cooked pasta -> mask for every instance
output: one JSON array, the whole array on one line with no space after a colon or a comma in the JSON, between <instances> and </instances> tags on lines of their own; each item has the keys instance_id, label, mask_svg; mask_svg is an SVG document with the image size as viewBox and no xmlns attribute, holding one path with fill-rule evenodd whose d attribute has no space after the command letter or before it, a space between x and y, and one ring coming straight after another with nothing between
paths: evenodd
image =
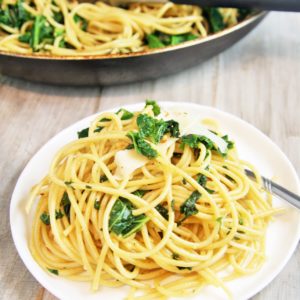
<instances>
[{"instance_id":1,"label":"cooked pasta","mask_svg":"<svg viewBox=\"0 0 300 300\"><path fill-rule=\"evenodd\" d=\"M272 199L261 188L261 178L253 165L239 159L235 145L227 135L222 135L215 121L194 119L183 112L162 111L155 101L148 101L142 111L132 112L122 109L115 113L102 113L92 122L91 126L78 133L79 138L62 147L53 158L48 175L32 188L26 210L36 209L29 244L33 257L42 268L56 275L79 281L89 281L95 292L102 286L115 287L126 285L132 287L127 299L163 299L174 296L185 296L197 293L206 285L222 287L229 297L231 293L226 286L226 281L257 272L265 261L265 242L267 226L276 209L272 209ZM257 182L250 180L244 173L245 168L250 169L256 174Z\"/></svg>"},{"instance_id":2,"label":"cooked pasta","mask_svg":"<svg viewBox=\"0 0 300 300\"><path fill-rule=\"evenodd\" d=\"M203 9L195 6L181 5L176 5L170 2L163 4L132 4L125 8L111 6L102 2L88 3L64 0L3 0L0 4L0 50L23 54L38 53L47 53L51 55L66 56L118 54L143 51L149 48L158 48L170 45L175 45L182 42L206 36L211 33L219 31L225 28L236 24L247 16L248 11L229 8L218 9L214 8Z\"/></svg>"}]
</instances>

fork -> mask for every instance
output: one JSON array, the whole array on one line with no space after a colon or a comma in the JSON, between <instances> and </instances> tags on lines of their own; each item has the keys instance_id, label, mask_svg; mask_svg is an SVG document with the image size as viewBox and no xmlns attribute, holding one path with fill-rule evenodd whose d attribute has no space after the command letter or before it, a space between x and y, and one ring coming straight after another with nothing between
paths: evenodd
<instances>
[{"instance_id":1,"label":"fork","mask_svg":"<svg viewBox=\"0 0 300 300\"><path fill-rule=\"evenodd\" d=\"M262 176L263 187L264 189L272 194L277 196L284 200L285 200L297 208L300 209L300 197L292 192L288 190L276 183L269 179ZM254 179L256 178L254 173L248 169L244 169L246 174L249 178Z\"/></svg>"}]
</instances>

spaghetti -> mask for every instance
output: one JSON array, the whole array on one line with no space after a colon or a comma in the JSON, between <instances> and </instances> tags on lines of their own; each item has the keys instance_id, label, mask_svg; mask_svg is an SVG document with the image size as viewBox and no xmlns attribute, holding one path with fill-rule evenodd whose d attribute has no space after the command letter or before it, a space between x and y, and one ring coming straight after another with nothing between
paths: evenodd
<instances>
[{"instance_id":1,"label":"spaghetti","mask_svg":"<svg viewBox=\"0 0 300 300\"><path fill-rule=\"evenodd\" d=\"M75 280L91 282L93 290L98 290L99 286L119 287L126 284L132 287L127 299L163 299L174 296L184 296L197 293L206 285L221 286L230 297L230 293L224 282L246 274L257 272L265 260L265 238L267 225L276 210L272 208L271 197L261 190L261 180L256 170L250 164L239 159L234 144L228 137L219 134L216 123L212 120L192 121L188 115L180 113L162 112L155 102L149 101L141 112L132 112L122 109L115 113L104 113L95 119L91 126L79 132L79 138L60 149L54 158L47 176L33 188L28 200L27 211L31 211L34 201L38 199L29 245L34 258L42 268L56 275ZM245 167L251 169L256 174L257 182L249 180L244 172Z\"/></svg>"},{"instance_id":2,"label":"spaghetti","mask_svg":"<svg viewBox=\"0 0 300 300\"><path fill-rule=\"evenodd\" d=\"M24 54L39 52L62 56L91 55L99 55L138 52L153 48L163 47L202 37L236 24L247 16L248 11L229 8L227 9L208 8L204 10L200 7L184 5L176 5L170 2L163 4L132 4L125 8L111 6L102 2L90 3L80 3L76 1L60 0L3 0L0 4L0 50Z\"/></svg>"}]
</instances>

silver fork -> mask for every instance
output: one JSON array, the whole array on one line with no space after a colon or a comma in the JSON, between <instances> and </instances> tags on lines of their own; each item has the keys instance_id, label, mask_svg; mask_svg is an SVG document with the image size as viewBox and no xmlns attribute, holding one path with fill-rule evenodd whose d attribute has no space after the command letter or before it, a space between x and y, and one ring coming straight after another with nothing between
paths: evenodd
<instances>
[{"instance_id":1,"label":"silver fork","mask_svg":"<svg viewBox=\"0 0 300 300\"><path fill-rule=\"evenodd\" d=\"M300 197L292 192L286 189L278 184L274 182L269 179L262 176L263 186L264 189L272 194L277 196L284 200L288 201L291 204L299 209L300 209ZM253 172L247 169L245 169L245 171L246 175L250 178L255 179L255 176Z\"/></svg>"}]
</instances>

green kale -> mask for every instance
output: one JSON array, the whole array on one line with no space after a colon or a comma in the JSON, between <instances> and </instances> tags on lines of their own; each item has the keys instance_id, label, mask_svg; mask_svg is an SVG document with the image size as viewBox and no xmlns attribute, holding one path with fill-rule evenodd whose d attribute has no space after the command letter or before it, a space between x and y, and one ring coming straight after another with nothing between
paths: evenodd
<instances>
[{"instance_id":1,"label":"green kale","mask_svg":"<svg viewBox=\"0 0 300 300\"><path fill-rule=\"evenodd\" d=\"M176 267L180 270L186 270L184 269L189 270L191 271L192 269L192 267L182 267L178 266Z\"/></svg>"},{"instance_id":2,"label":"green kale","mask_svg":"<svg viewBox=\"0 0 300 300\"><path fill-rule=\"evenodd\" d=\"M207 178L206 176L202 174L198 174L196 178L196 181L204 188L205 188L208 193L212 194L216 191L210 189L206 187L207 182Z\"/></svg>"},{"instance_id":3,"label":"green kale","mask_svg":"<svg viewBox=\"0 0 300 300\"><path fill-rule=\"evenodd\" d=\"M172 137L176 137L177 139L180 135L179 127L179 123L176 121L172 120L168 120L167 122L166 120L167 125L167 129L165 133L170 133L171 138Z\"/></svg>"},{"instance_id":4,"label":"green kale","mask_svg":"<svg viewBox=\"0 0 300 300\"><path fill-rule=\"evenodd\" d=\"M15 5L7 5L6 9L1 9L0 12L0 23L10 27L16 28L20 28L25 22L31 20L32 16L27 12L23 6L23 0L18 0Z\"/></svg>"},{"instance_id":5,"label":"green kale","mask_svg":"<svg viewBox=\"0 0 300 300\"><path fill-rule=\"evenodd\" d=\"M169 44L173 45L177 45L184 42L196 39L197 38L199 38L196 35L189 33L188 34L174 35L171 36L171 43Z\"/></svg>"},{"instance_id":6,"label":"green kale","mask_svg":"<svg viewBox=\"0 0 300 300\"><path fill-rule=\"evenodd\" d=\"M79 139L83 138L88 137L89 129L90 128L86 128L78 132L77 133Z\"/></svg>"},{"instance_id":7,"label":"green kale","mask_svg":"<svg viewBox=\"0 0 300 300\"><path fill-rule=\"evenodd\" d=\"M205 187L207 182L207 178L206 176L202 174L198 174L196 180L202 187Z\"/></svg>"},{"instance_id":8,"label":"green kale","mask_svg":"<svg viewBox=\"0 0 300 300\"><path fill-rule=\"evenodd\" d=\"M25 34L19 36L18 39L20 42L27 43L29 44L30 42L31 36L31 32L28 32L24 33Z\"/></svg>"},{"instance_id":9,"label":"green kale","mask_svg":"<svg viewBox=\"0 0 300 300\"><path fill-rule=\"evenodd\" d=\"M171 202L171 207L174 212L175 210L175 202L174 198Z\"/></svg>"},{"instance_id":10,"label":"green kale","mask_svg":"<svg viewBox=\"0 0 300 300\"><path fill-rule=\"evenodd\" d=\"M64 35L65 31L64 29L59 28L55 28L54 31L54 37L58 37Z\"/></svg>"},{"instance_id":11,"label":"green kale","mask_svg":"<svg viewBox=\"0 0 300 300\"><path fill-rule=\"evenodd\" d=\"M207 18L210 28L210 30L214 33L218 32L224 29L225 28L225 24L223 18L223 17L218 8L206 8L202 11L204 12L204 16Z\"/></svg>"},{"instance_id":12,"label":"green kale","mask_svg":"<svg viewBox=\"0 0 300 300\"><path fill-rule=\"evenodd\" d=\"M99 180L101 184L102 183L108 181L108 179L106 175L101 175Z\"/></svg>"},{"instance_id":13,"label":"green kale","mask_svg":"<svg viewBox=\"0 0 300 300\"><path fill-rule=\"evenodd\" d=\"M132 140L134 147L135 150L139 153L145 156L150 159L152 159L158 156L158 154L156 150L152 148L150 144L146 142L139 132L129 132L128 135L128 137Z\"/></svg>"},{"instance_id":14,"label":"green kale","mask_svg":"<svg viewBox=\"0 0 300 300\"><path fill-rule=\"evenodd\" d=\"M73 18L75 22L76 23L80 25L81 30L86 31L87 31L88 23L88 21L84 18L76 14L75 14Z\"/></svg>"},{"instance_id":15,"label":"green kale","mask_svg":"<svg viewBox=\"0 0 300 300\"><path fill-rule=\"evenodd\" d=\"M134 149L134 145L132 144L130 144L124 149L129 150Z\"/></svg>"},{"instance_id":16,"label":"green kale","mask_svg":"<svg viewBox=\"0 0 300 300\"><path fill-rule=\"evenodd\" d=\"M30 45L33 50L35 52L39 50L42 42L49 44L52 44L54 40L53 36L54 32L53 27L49 24L44 16L39 15L35 17L31 33Z\"/></svg>"},{"instance_id":17,"label":"green kale","mask_svg":"<svg viewBox=\"0 0 300 300\"><path fill-rule=\"evenodd\" d=\"M196 39L199 37L195 35L191 33L190 33L175 35L170 35L157 31L153 33L146 36L146 44L148 44L149 48L160 48L172 45L172 46L177 45L184 42Z\"/></svg>"},{"instance_id":18,"label":"green kale","mask_svg":"<svg viewBox=\"0 0 300 300\"><path fill-rule=\"evenodd\" d=\"M105 117L101 119L100 118L100 122L108 122L112 120L110 119Z\"/></svg>"},{"instance_id":19,"label":"green kale","mask_svg":"<svg viewBox=\"0 0 300 300\"><path fill-rule=\"evenodd\" d=\"M168 220L169 218L168 209L166 209L163 205L159 204L155 207L156 209L164 218L164 219Z\"/></svg>"},{"instance_id":20,"label":"green kale","mask_svg":"<svg viewBox=\"0 0 300 300\"><path fill-rule=\"evenodd\" d=\"M150 34L146 36L146 40L149 48L153 49L156 48L161 48L166 46L161 42L159 38L153 34Z\"/></svg>"},{"instance_id":21,"label":"green kale","mask_svg":"<svg viewBox=\"0 0 300 300\"><path fill-rule=\"evenodd\" d=\"M123 108L119 109L116 113L117 114L122 113L122 115L121 120L128 120L132 118L133 118L134 114L131 112L130 112Z\"/></svg>"},{"instance_id":22,"label":"green kale","mask_svg":"<svg viewBox=\"0 0 300 300\"><path fill-rule=\"evenodd\" d=\"M94 131L95 132L101 132L101 130L105 127L99 126L98 125Z\"/></svg>"},{"instance_id":23,"label":"green kale","mask_svg":"<svg viewBox=\"0 0 300 300\"><path fill-rule=\"evenodd\" d=\"M161 111L160 107L155 100L146 100L146 104L145 106L151 105L152 106L152 110L154 114L154 116L158 116L159 115Z\"/></svg>"},{"instance_id":24,"label":"green kale","mask_svg":"<svg viewBox=\"0 0 300 300\"><path fill-rule=\"evenodd\" d=\"M58 270L54 269L47 268L49 272L55 275L59 275L59 274Z\"/></svg>"},{"instance_id":25,"label":"green kale","mask_svg":"<svg viewBox=\"0 0 300 300\"><path fill-rule=\"evenodd\" d=\"M97 210L100 210L100 201L95 200L94 204L94 208Z\"/></svg>"},{"instance_id":26,"label":"green kale","mask_svg":"<svg viewBox=\"0 0 300 300\"><path fill-rule=\"evenodd\" d=\"M148 192L146 190L142 190L140 189L135 191L131 194L133 194L141 198Z\"/></svg>"},{"instance_id":27,"label":"green kale","mask_svg":"<svg viewBox=\"0 0 300 300\"><path fill-rule=\"evenodd\" d=\"M68 218L70 221L70 213L71 203L68 195L67 192L64 192L60 203L60 206L62 206L65 214Z\"/></svg>"},{"instance_id":28,"label":"green kale","mask_svg":"<svg viewBox=\"0 0 300 300\"><path fill-rule=\"evenodd\" d=\"M151 140L152 142L156 144L160 142L163 136L168 133L173 137L179 137L179 123L173 120L165 121L161 119L159 120L145 114L140 114L137 118L137 123L139 130L140 133L143 138L147 138Z\"/></svg>"},{"instance_id":29,"label":"green kale","mask_svg":"<svg viewBox=\"0 0 300 300\"><path fill-rule=\"evenodd\" d=\"M62 218L64 215L60 210L57 211L56 209L55 214L55 218L58 219Z\"/></svg>"},{"instance_id":30,"label":"green kale","mask_svg":"<svg viewBox=\"0 0 300 300\"><path fill-rule=\"evenodd\" d=\"M40 220L46 225L50 225L50 218L49 214L48 214L45 212L43 212L40 216Z\"/></svg>"},{"instance_id":31,"label":"green kale","mask_svg":"<svg viewBox=\"0 0 300 300\"><path fill-rule=\"evenodd\" d=\"M212 141L208 138L205 136L198 135L194 134L190 134L182 136L181 140L182 146L187 145L192 148L199 148L200 143L204 144L206 148L210 150L213 149L214 149L214 145Z\"/></svg>"},{"instance_id":32,"label":"green kale","mask_svg":"<svg viewBox=\"0 0 300 300\"><path fill-rule=\"evenodd\" d=\"M114 204L111 211L109 221L109 229L117 235L121 235L125 238L133 234L141 229L144 224L148 222L149 218L144 214L136 216L133 215L132 212L135 208L131 202L126 199L118 199Z\"/></svg>"},{"instance_id":33,"label":"green kale","mask_svg":"<svg viewBox=\"0 0 300 300\"><path fill-rule=\"evenodd\" d=\"M56 22L62 24L64 24L64 16L62 12L58 12L54 11L53 13L53 17Z\"/></svg>"},{"instance_id":34,"label":"green kale","mask_svg":"<svg viewBox=\"0 0 300 300\"><path fill-rule=\"evenodd\" d=\"M198 191L194 191L189 197L180 207L180 211L183 215L184 213L184 217L181 221L180 220L178 225L181 225L183 221L187 219L190 216L197 214L198 212L196 205L197 200L201 197L201 195Z\"/></svg>"},{"instance_id":35,"label":"green kale","mask_svg":"<svg viewBox=\"0 0 300 300\"><path fill-rule=\"evenodd\" d=\"M252 13L252 10L250 9L238 9L238 21L240 22L242 21Z\"/></svg>"},{"instance_id":36,"label":"green kale","mask_svg":"<svg viewBox=\"0 0 300 300\"><path fill-rule=\"evenodd\" d=\"M185 41L186 40L184 35L172 35L171 38L171 42L170 44L172 45L176 45L181 43Z\"/></svg>"},{"instance_id":37,"label":"green kale","mask_svg":"<svg viewBox=\"0 0 300 300\"><path fill-rule=\"evenodd\" d=\"M180 256L179 254L175 253L172 254L172 259L177 260L179 260Z\"/></svg>"},{"instance_id":38,"label":"green kale","mask_svg":"<svg viewBox=\"0 0 300 300\"><path fill-rule=\"evenodd\" d=\"M223 137L222 135L222 139L227 143L227 148L229 149L233 149L234 147L234 142L229 140L229 139L228 135L224 135Z\"/></svg>"},{"instance_id":39,"label":"green kale","mask_svg":"<svg viewBox=\"0 0 300 300\"><path fill-rule=\"evenodd\" d=\"M221 225L222 225L222 223L223 217L219 217L215 220Z\"/></svg>"},{"instance_id":40,"label":"green kale","mask_svg":"<svg viewBox=\"0 0 300 300\"><path fill-rule=\"evenodd\" d=\"M216 151L222 156L226 156L229 149L232 149L234 146L234 142L233 142L229 140L227 135L226 135L221 138L227 143L227 147L224 153L220 151L220 149L215 146L212 140L207 137L202 135L193 134L189 134L181 137L181 147L184 148L184 145L187 145L193 149L197 149L200 147L200 143L204 144L204 145L208 150L212 150Z\"/></svg>"},{"instance_id":41,"label":"green kale","mask_svg":"<svg viewBox=\"0 0 300 300\"><path fill-rule=\"evenodd\" d=\"M163 120L158 120L152 117L145 114L140 114L137 118L137 126L138 124L140 134L142 138L149 138L152 142L156 144L159 143L162 138L167 131L168 129L168 124Z\"/></svg>"}]
</instances>

